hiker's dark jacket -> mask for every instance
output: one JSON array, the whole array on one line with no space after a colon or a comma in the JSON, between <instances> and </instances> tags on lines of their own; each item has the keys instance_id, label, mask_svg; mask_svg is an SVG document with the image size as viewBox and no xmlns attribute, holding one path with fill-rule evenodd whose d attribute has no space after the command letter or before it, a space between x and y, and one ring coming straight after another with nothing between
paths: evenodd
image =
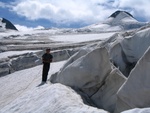
<instances>
[{"instance_id":1,"label":"hiker's dark jacket","mask_svg":"<svg viewBox=\"0 0 150 113\"><path fill-rule=\"evenodd\" d=\"M43 63L51 63L53 58L54 57L50 54L46 53L42 56L42 59Z\"/></svg>"}]
</instances>

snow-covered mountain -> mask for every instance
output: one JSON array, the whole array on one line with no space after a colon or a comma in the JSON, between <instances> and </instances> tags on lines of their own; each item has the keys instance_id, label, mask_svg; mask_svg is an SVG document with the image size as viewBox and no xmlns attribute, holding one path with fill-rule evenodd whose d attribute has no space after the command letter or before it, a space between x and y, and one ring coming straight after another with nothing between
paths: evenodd
<instances>
[{"instance_id":1,"label":"snow-covered mountain","mask_svg":"<svg viewBox=\"0 0 150 113\"><path fill-rule=\"evenodd\" d=\"M125 11L116 11L105 20L101 22L87 26L81 28L73 29L67 28L69 29L63 28L65 29L59 29L57 28L57 30L59 34L80 33L90 33L90 32L94 33L116 31L128 30L140 28L140 27L145 26L149 24L148 22L140 22L135 19L131 14ZM3 32L1 31L6 31L7 29L16 30L18 29L9 21L3 18L0 18L0 31ZM55 30L56 30L56 28L50 28ZM45 30L47 30L46 28Z\"/></svg>"},{"instance_id":2,"label":"snow-covered mountain","mask_svg":"<svg viewBox=\"0 0 150 113\"><path fill-rule=\"evenodd\" d=\"M0 32L2 32L8 30L17 30L17 28L8 20L4 18L0 18Z\"/></svg>"},{"instance_id":3,"label":"snow-covered mountain","mask_svg":"<svg viewBox=\"0 0 150 113\"><path fill-rule=\"evenodd\" d=\"M117 11L115 12L104 21L99 23L95 24L82 28L83 29L88 29L92 31L116 31L127 30L139 28L148 24L149 23L144 22L140 22L135 19L131 14L125 11Z\"/></svg>"}]
</instances>

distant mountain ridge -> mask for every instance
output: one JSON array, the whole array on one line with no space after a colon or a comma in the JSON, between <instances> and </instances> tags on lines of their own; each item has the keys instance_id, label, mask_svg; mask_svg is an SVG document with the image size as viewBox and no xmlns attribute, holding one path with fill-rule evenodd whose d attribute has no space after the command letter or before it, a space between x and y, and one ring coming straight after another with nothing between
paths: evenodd
<instances>
[{"instance_id":1,"label":"distant mountain ridge","mask_svg":"<svg viewBox=\"0 0 150 113\"><path fill-rule=\"evenodd\" d=\"M125 11L119 11L119 10L115 12L108 17L105 21L97 23L98 24L93 24L89 26L82 28L84 29L88 29L92 31L116 31L127 30L139 28L148 24L147 22L140 22L135 19L131 14Z\"/></svg>"},{"instance_id":2,"label":"distant mountain ridge","mask_svg":"<svg viewBox=\"0 0 150 113\"><path fill-rule=\"evenodd\" d=\"M0 18L0 31L4 31L8 29L11 30L17 30L18 31L16 27L8 20L4 18Z\"/></svg>"},{"instance_id":3,"label":"distant mountain ridge","mask_svg":"<svg viewBox=\"0 0 150 113\"><path fill-rule=\"evenodd\" d=\"M74 29L70 29L63 32L70 33L74 33L72 32L79 33L98 32L108 32L119 31L135 29L140 28L149 24L150 26L150 23L146 22L140 22L135 19L131 14L125 11L121 11L119 10L117 11L112 14L105 20L101 22L87 26L80 28ZM0 18L0 32L2 32L8 30L16 30L18 31L16 27L8 20L4 18Z\"/></svg>"}]
</instances>

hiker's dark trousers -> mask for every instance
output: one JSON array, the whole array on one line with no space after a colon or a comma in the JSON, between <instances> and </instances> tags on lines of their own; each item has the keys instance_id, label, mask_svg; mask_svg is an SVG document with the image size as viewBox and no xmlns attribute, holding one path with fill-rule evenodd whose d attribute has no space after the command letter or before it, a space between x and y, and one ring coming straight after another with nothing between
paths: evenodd
<instances>
[{"instance_id":1,"label":"hiker's dark trousers","mask_svg":"<svg viewBox=\"0 0 150 113\"><path fill-rule=\"evenodd\" d=\"M42 77L42 81L45 82L47 81L47 78L50 66L50 63L43 63L43 70Z\"/></svg>"}]
</instances>

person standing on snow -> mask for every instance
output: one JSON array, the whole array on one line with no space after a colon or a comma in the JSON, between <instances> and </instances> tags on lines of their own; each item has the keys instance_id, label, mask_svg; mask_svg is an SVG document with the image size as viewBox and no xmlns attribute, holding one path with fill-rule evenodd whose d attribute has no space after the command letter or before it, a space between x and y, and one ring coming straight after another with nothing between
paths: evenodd
<instances>
[{"instance_id":1,"label":"person standing on snow","mask_svg":"<svg viewBox=\"0 0 150 113\"><path fill-rule=\"evenodd\" d=\"M50 64L52 61L53 57L50 53L50 49L48 49L50 48L46 49L46 53L42 55L44 56L42 56L43 66L42 79L42 83L45 83L47 80L48 73L50 68Z\"/></svg>"}]
</instances>

